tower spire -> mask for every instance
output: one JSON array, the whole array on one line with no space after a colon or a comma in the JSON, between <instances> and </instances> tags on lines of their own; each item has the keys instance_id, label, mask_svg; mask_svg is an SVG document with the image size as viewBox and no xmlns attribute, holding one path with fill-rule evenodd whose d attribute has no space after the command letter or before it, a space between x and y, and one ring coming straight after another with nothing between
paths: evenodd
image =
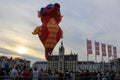
<instances>
[{"instance_id":1,"label":"tower spire","mask_svg":"<svg viewBox=\"0 0 120 80\"><path fill-rule=\"evenodd\" d=\"M59 48L59 69L63 71L64 71L64 54L65 50L63 45L63 41L61 41L61 46Z\"/></svg>"},{"instance_id":2,"label":"tower spire","mask_svg":"<svg viewBox=\"0 0 120 80\"><path fill-rule=\"evenodd\" d=\"M63 46L63 41L61 41L61 46Z\"/></svg>"}]
</instances>

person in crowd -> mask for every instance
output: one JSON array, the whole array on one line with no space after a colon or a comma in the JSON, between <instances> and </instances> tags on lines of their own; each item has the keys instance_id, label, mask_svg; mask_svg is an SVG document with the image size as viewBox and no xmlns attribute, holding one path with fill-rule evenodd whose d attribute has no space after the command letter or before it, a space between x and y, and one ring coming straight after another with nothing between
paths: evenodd
<instances>
[{"instance_id":1,"label":"person in crowd","mask_svg":"<svg viewBox=\"0 0 120 80\"><path fill-rule=\"evenodd\" d=\"M22 73L23 79L24 80L29 80L30 76L29 78L30 75L30 73L28 69L28 68L25 68Z\"/></svg>"},{"instance_id":2,"label":"person in crowd","mask_svg":"<svg viewBox=\"0 0 120 80\"><path fill-rule=\"evenodd\" d=\"M86 70L84 74L85 76L85 80L89 80L90 77L89 74L90 73L89 70Z\"/></svg>"},{"instance_id":3,"label":"person in crowd","mask_svg":"<svg viewBox=\"0 0 120 80\"><path fill-rule=\"evenodd\" d=\"M102 76L100 72L98 72L97 76L98 80L101 80L102 78Z\"/></svg>"},{"instance_id":4,"label":"person in crowd","mask_svg":"<svg viewBox=\"0 0 120 80\"><path fill-rule=\"evenodd\" d=\"M75 75L73 71L71 71L70 76L71 76L71 80L75 80Z\"/></svg>"},{"instance_id":5,"label":"person in crowd","mask_svg":"<svg viewBox=\"0 0 120 80\"><path fill-rule=\"evenodd\" d=\"M120 73L118 72L116 72L115 75L115 80L120 80Z\"/></svg>"},{"instance_id":6,"label":"person in crowd","mask_svg":"<svg viewBox=\"0 0 120 80\"><path fill-rule=\"evenodd\" d=\"M42 77L43 79L44 70L42 69L40 69L39 74L39 80L43 80Z\"/></svg>"},{"instance_id":7,"label":"person in crowd","mask_svg":"<svg viewBox=\"0 0 120 80\"><path fill-rule=\"evenodd\" d=\"M33 74L33 80L38 80L39 70L39 68L38 70L35 66L33 69L33 70L32 74L33 72L32 76Z\"/></svg>"},{"instance_id":8,"label":"person in crowd","mask_svg":"<svg viewBox=\"0 0 120 80\"><path fill-rule=\"evenodd\" d=\"M49 75L49 80L51 80L55 79L54 74L51 72Z\"/></svg>"},{"instance_id":9,"label":"person in crowd","mask_svg":"<svg viewBox=\"0 0 120 80\"><path fill-rule=\"evenodd\" d=\"M115 72L113 71L111 71L109 75L110 80L115 80Z\"/></svg>"},{"instance_id":10,"label":"person in crowd","mask_svg":"<svg viewBox=\"0 0 120 80\"><path fill-rule=\"evenodd\" d=\"M17 66L15 66L10 72L10 74L11 80L16 80L16 79L18 76Z\"/></svg>"},{"instance_id":11,"label":"person in crowd","mask_svg":"<svg viewBox=\"0 0 120 80\"><path fill-rule=\"evenodd\" d=\"M5 72L4 74L4 69L2 67L0 70L0 80L4 80Z\"/></svg>"},{"instance_id":12,"label":"person in crowd","mask_svg":"<svg viewBox=\"0 0 120 80\"><path fill-rule=\"evenodd\" d=\"M43 74L43 76L42 80L48 80L49 76L49 74L46 69Z\"/></svg>"},{"instance_id":13,"label":"person in crowd","mask_svg":"<svg viewBox=\"0 0 120 80\"><path fill-rule=\"evenodd\" d=\"M70 77L70 73L67 69L65 73L65 78L66 80L70 79L71 75Z\"/></svg>"},{"instance_id":14,"label":"person in crowd","mask_svg":"<svg viewBox=\"0 0 120 80\"><path fill-rule=\"evenodd\" d=\"M9 71L10 73L9 63L7 63L9 62L5 63L4 67L5 75L5 79L9 79Z\"/></svg>"},{"instance_id":15,"label":"person in crowd","mask_svg":"<svg viewBox=\"0 0 120 80\"><path fill-rule=\"evenodd\" d=\"M29 79L30 80L32 80L33 74L33 73L32 69L29 69L29 74L30 72Z\"/></svg>"},{"instance_id":16,"label":"person in crowd","mask_svg":"<svg viewBox=\"0 0 120 80\"><path fill-rule=\"evenodd\" d=\"M7 72L9 70L9 66L8 61L4 66L4 70Z\"/></svg>"},{"instance_id":17,"label":"person in crowd","mask_svg":"<svg viewBox=\"0 0 120 80\"><path fill-rule=\"evenodd\" d=\"M106 74L105 72L102 76L102 80L107 80L106 75Z\"/></svg>"},{"instance_id":18,"label":"person in crowd","mask_svg":"<svg viewBox=\"0 0 120 80\"><path fill-rule=\"evenodd\" d=\"M64 80L64 76L63 71L60 71L59 74L59 80Z\"/></svg>"},{"instance_id":19,"label":"person in crowd","mask_svg":"<svg viewBox=\"0 0 120 80\"><path fill-rule=\"evenodd\" d=\"M59 74L57 70L56 69L54 74L55 78L59 78Z\"/></svg>"}]
</instances>

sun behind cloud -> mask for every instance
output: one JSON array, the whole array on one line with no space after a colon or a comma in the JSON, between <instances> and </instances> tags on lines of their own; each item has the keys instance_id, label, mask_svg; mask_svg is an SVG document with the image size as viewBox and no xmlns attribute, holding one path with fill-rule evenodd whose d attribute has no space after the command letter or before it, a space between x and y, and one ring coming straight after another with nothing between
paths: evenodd
<instances>
[{"instance_id":1,"label":"sun behind cloud","mask_svg":"<svg viewBox=\"0 0 120 80\"><path fill-rule=\"evenodd\" d=\"M27 48L24 47L24 46L20 46L16 48L18 49L16 51L20 54L26 54L27 52Z\"/></svg>"}]
</instances>

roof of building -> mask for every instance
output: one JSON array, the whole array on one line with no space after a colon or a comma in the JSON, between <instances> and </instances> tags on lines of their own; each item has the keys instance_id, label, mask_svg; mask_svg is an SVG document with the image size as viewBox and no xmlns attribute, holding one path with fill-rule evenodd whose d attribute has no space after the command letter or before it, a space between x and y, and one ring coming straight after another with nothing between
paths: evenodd
<instances>
[{"instance_id":1,"label":"roof of building","mask_svg":"<svg viewBox=\"0 0 120 80\"><path fill-rule=\"evenodd\" d=\"M78 59L77 60L77 55L75 54L72 54L68 55L64 55L64 61L77 61ZM49 57L48 61L59 61L59 55L53 55Z\"/></svg>"},{"instance_id":2,"label":"roof of building","mask_svg":"<svg viewBox=\"0 0 120 80\"><path fill-rule=\"evenodd\" d=\"M47 61L38 61L33 64L47 64Z\"/></svg>"},{"instance_id":3,"label":"roof of building","mask_svg":"<svg viewBox=\"0 0 120 80\"><path fill-rule=\"evenodd\" d=\"M91 64L95 64L95 62L93 61L78 61L78 64L89 64L87 63Z\"/></svg>"}]
</instances>

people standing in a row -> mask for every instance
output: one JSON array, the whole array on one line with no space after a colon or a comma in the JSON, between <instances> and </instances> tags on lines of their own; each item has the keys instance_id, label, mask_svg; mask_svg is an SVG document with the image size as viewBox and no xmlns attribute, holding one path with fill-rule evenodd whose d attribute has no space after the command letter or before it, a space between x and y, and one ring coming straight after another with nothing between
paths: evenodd
<instances>
[{"instance_id":1,"label":"people standing in a row","mask_svg":"<svg viewBox=\"0 0 120 80\"><path fill-rule=\"evenodd\" d=\"M53 79L66 80L64 79L76 80L74 79L87 80L93 79L98 80L120 80L120 73L119 71L115 72L114 71L102 72L94 72L96 71L91 72L88 70L79 71L77 74L75 72L66 70L65 72L59 70L55 70L53 71L49 69L48 70L44 70L39 67L38 69L37 67L31 68L31 69L25 66L22 66L22 68L19 66L18 65L13 67L14 68L10 67L9 68L9 64L7 62L4 67L0 69L0 80L47 80L48 78Z\"/></svg>"}]
</instances>

